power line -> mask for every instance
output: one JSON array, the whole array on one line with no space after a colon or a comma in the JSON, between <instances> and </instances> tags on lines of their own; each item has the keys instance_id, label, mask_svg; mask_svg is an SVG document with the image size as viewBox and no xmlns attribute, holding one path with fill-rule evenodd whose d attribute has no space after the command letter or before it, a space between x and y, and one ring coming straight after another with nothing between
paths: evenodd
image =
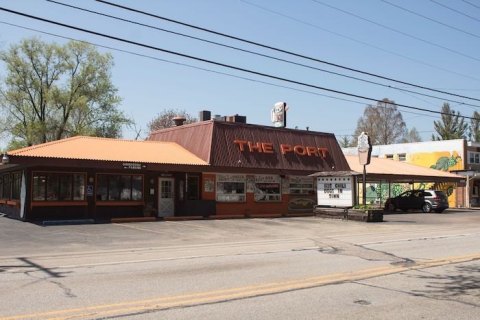
<instances>
[{"instance_id":1,"label":"power line","mask_svg":"<svg viewBox=\"0 0 480 320\"><path fill-rule=\"evenodd\" d=\"M230 35L205 28L186 23L154 14L140 10L109 2L104 0L94 0L101 3L133 12L156 18L184 26L210 33L257 46L294 56L339 68L350 71L398 83L422 89L444 94L476 101L480 101L479 99L438 90L415 84L368 72L334 63L285 50L274 47L249 40ZM471 78L478 81L480 79Z\"/></svg>"},{"instance_id":2,"label":"power line","mask_svg":"<svg viewBox=\"0 0 480 320\"><path fill-rule=\"evenodd\" d=\"M480 81L480 79L472 76L464 74L448 69L435 65L428 63L424 61L401 54L397 52L388 50L383 47L377 46L373 44L359 40L341 33L324 28L316 24L311 23L280 12L268 8L246 0L239 0L242 2L249 5L293 21L302 24L309 26L334 35L351 41L365 46L373 48L379 51L387 53L425 66L459 76L473 80Z\"/></svg>"},{"instance_id":3,"label":"power line","mask_svg":"<svg viewBox=\"0 0 480 320\"><path fill-rule=\"evenodd\" d=\"M109 18L148 28L172 34L183 37L231 49L251 54L270 59L294 65L327 73L346 78L387 88L419 95L439 100L462 104L474 107L480 107L480 106L450 99L427 94L393 86L344 74L323 69L300 63L276 57L229 45L193 36L146 24L140 22L111 15L92 10L87 9L72 5L52 0L47 0L48 2L82 11Z\"/></svg>"},{"instance_id":4,"label":"power line","mask_svg":"<svg viewBox=\"0 0 480 320\"><path fill-rule=\"evenodd\" d=\"M62 23L28 14L1 7L0 10L36 20L41 21L60 26L79 31L122 42L145 48L154 50L198 61L234 70L252 74L259 76L286 82L298 85L347 96L375 102L383 102L381 100L347 92L328 88L285 78L247 69L234 66L222 63L177 52L129 40L105 34L99 32ZM404 108L444 115L456 115L440 111L436 111L418 107L395 103L396 106ZM459 116L468 119L473 119L473 118L466 116Z\"/></svg>"},{"instance_id":5,"label":"power line","mask_svg":"<svg viewBox=\"0 0 480 320\"><path fill-rule=\"evenodd\" d=\"M462 1L478 9L480 9L480 6L470 2L471 1L463 0Z\"/></svg>"},{"instance_id":6,"label":"power line","mask_svg":"<svg viewBox=\"0 0 480 320\"><path fill-rule=\"evenodd\" d=\"M345 14L367 22L380 27L413 39L430 45L470 59L475 61L480 62L480 59L450 48L444 46L422 38L416 36L388 26L374 21L360 16L351 12L347 11L331 5L322 2L318 0L311 0L311 1L323 6L327 7Z\"/></svg>"},{"instance_id":7,"label":"power line","mask_svg":"<svg viewBox=\"0 0 480 320\"><path fill-rule=\"evenodd\" d=\"M443 26L462 33L472 36L476 38L480 38L480 35L475 34L470 32L456 27L437 20L411 10L385 0L380 0L383 2L391 6L401 10L420 17L432 22L439 24ZM429 0L441 6L443 6L443 5L435 1L431 0ZM455 9L450 9L453 10Z\"/></svg>"},{"instance_id":8,"label":"power line","mask_svg":"<svg viewBox=\"0 0 480 320\"><path fill-rule=\"evenodd\" d=\"M438 1L430 0L432 2L440 6L449 10L457 13L461 15L469 18L478 22L480 22L480 19L477 18L469 15L461 11L455 9L439 2ZM468 2L469 1L463 1L475 7L480 8L480 7Z\"/></svg>"},{"instance_id":9,"label":"power line","mask_svg":"<svg viewBox=\"0 0 480 320\"><path fill-rule=\"evenodd\" d=\"M32 28L10 23L0 20L0 23L3 24L19 28L44 34L55 37L61 38L67 40L77 41L92 45L97 47L128 54L140 57L158 61L190 68L207 72L221 75L239 79L271 86L314 95L341 101L364 105L364 102L357 101L319 93L302 89L292 87L259 80L257 79L250 78L210 69L200 67L184 63L173 61L131 51L117 48L75 38L61 35Z\"/></svg>"}]
</instances>

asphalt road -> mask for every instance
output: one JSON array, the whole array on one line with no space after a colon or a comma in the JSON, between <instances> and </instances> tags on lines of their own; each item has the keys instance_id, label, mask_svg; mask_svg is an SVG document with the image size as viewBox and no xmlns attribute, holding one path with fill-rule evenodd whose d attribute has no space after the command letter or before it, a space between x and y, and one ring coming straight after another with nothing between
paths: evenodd
<instances>
[{"instance_id":1,"label":"asphalt road","mask_svg":"<svg viewBox=\"0 0 480 320\"><path fill-rule=\"evenodd\" d=\"M0 319L279 319L477 319L480 311L480 211L450 210L440 214L415 213L386 215L383 223L366 223L309 217L303 218L180 221L116 224L40 226L0 217Z\"/></svg>"}]
</instances>

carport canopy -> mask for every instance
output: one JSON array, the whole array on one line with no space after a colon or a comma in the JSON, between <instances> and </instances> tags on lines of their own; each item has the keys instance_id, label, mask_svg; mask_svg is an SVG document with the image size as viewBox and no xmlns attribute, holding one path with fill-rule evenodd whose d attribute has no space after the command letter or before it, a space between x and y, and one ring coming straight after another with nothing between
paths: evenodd
<instances>
[{"instance_id":1,"label":"carport canopy","mask_svg":"<svg viewBox=\"0 0 480 320\"><path fill-rule=\"evenodd\" d=\"M465 177L452 173L415 165L399 161L388 159L372 157L370 164L366 166L366 181L386 181L400 183L427 182L448 182L457 183L465 181ZM359 162L358 156L345 156L351 171L331 172L318 172L310 175L314 177L329 176L359 176L360 181L363 175L363 166Z\"/></svg>"}]
</instances>

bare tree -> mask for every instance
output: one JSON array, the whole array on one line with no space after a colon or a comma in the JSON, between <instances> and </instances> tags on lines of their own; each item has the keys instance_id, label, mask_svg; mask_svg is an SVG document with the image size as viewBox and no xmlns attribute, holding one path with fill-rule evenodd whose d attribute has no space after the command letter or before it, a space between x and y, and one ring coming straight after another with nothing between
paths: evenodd
<instances>
[{"instance_id":1,"label":"bare tree","mask_svg":"<svg viewBox=\"0 0 480 320\"><path fill-rule=\"evenodd\" d=\"M406 131L401 141L402 143L421 142L422 140L422 139L419 133L415 127L414 127L411 129Z\"/></svg>"},{"instance_id":2,"label":"bare tree","mask_svg":"<svg viewBox=\"0 0 480 320\"><path fill-rule=\"evenodd\" d=\"M172 119L178 116L182 116L186 118L185 124L192 123L197 121L197 119L189 114L184 110L175 109L169 108L171 109L165 109L161 112L153 119L147 125L150 133L156 130L172 127L174 125Z\"/></svg>"},{"instance_id":3,"label":"bare tree","mask_svg":"<svg viewBox=\"0 0 480 320\"><path fill-rule=\"evenodd\" d=\"M405 133L406 126L401 113L397 109L395 102L385 98L382 100L377 102L377 105L370 105L366 106L363 116L358 120L354 136L359 136L363 132L367 133L371 140L372 144L377 145L384 145L399 142Z\"/></svg>"}]
</instances>

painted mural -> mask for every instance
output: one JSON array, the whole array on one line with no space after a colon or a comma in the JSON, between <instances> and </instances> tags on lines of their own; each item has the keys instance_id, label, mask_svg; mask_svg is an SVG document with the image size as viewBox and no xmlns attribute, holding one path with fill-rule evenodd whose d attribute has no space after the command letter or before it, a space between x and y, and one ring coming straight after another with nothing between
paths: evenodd
<instances>
[{"instance_id":1,"label":"painted mural","mask_svg":"<svg viewBox=\"0 0 480 320\"><path fill-rule=\"evenodd\" d=\"M415 153L409 154L409 158L407 155L407 162L413 164L431 168L433 169L445 171L458 170L464 170L464 161L457 151L441 151L443 152ZM452 183L431 183L429 184L424 184L418 188L441 190L445 192L449 200L449 204L451 207L455 206L456 198L454 191L456 185Z\"/></svg>"},{"instance_id":2,"label":"painted mural","mask_svg":"<svg viewBox=\"0 0 480 320\"><path fill-rule=\"evenodd\" d=\"M431 189L444 191L449 200L449 204L451 207L455 206L456 201L454 192L456 185L452 183L416 183L413 185L406 183L395 183L390 185L390 195L388 184L377 183L368 185L366 191L367 203L372 204L382 205L387 198L397 196L404 192L413 188L416 189ZM464 168L462 157L458 153L457 151L450 152L446 151L440 152L421 152L408 154L405 162L416 165L444 171L459 170L463 170Z\"/></svg>"}]
</instances>

